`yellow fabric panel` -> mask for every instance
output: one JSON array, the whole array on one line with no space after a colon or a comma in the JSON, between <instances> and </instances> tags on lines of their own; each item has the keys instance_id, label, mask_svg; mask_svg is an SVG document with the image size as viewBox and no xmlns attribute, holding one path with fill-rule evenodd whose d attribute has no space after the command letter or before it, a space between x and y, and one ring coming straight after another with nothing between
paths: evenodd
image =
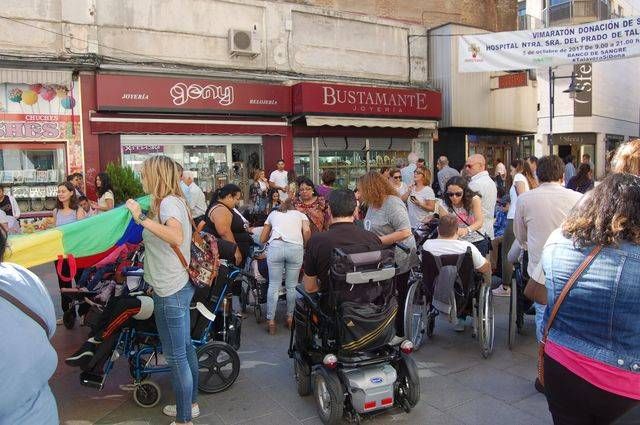
<instances>
[{"instance_id":1,"label":"yellow fabric panel","mask_svg":"<svg viewBox=\"0 0 640 425\"><path fill-rule=\"evenodd\" d=\"M7 251L6 249L4 261L15 263L27 268L53 261L57 259L57 255L64 252L63 245L63 235L61 231L57 229L48 230L27 235L9 236Z\"/></svg>"}]
</instances>

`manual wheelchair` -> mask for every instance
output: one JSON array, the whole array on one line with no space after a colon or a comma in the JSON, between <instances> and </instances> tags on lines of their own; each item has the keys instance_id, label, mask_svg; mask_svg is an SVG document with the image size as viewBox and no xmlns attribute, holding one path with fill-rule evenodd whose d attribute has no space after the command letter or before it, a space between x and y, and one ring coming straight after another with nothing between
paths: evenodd
<instances>
[{"instance_id":1,"label":"manual wheelchair","mask_svg":"<svg viewBox=\"0 0 640 425\"><path fill-rule=\"evenodd\" d=\"M412 281L407 296L404 319L405 335L417 348L424 342L424 336L433 337L436 317L441 313L447 315L450 321L464 319L470 315L473 319L473 336L477 338L480 346L481 355L486 359L494 350L494 308L491 284L484 281L483 276L475 271L470 248L465 253L437 256L422 250L420 279Z\"/></svg>"}]
</instances>

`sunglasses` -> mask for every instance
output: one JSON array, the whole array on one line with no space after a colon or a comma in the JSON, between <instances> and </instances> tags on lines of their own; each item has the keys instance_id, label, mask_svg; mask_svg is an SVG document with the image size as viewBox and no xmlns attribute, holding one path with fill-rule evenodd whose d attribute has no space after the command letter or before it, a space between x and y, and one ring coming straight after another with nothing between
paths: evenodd
<instances>
[{"instance_id":1,"label":"sunglasses","mask_svg":"<svg viewBox=\"0 0 640 425\"><path fill-rule=\"evenodd\" d=\"M447 192L446 195L450 197L453 196L457 197L461 197L463 196L463 192Z\"/></svg>"},{"instance_id":2,"label":"sunglasses","mask_svg":"<svg viewBox=\"0 0 640 425\"><path fill-rule=\"evenodd\" d=\"M393 176L393 179L399 180L403 177L400 176Z\"/></svg>"},{"instance_id":3,"label":"sunglasses","mask_svg":"<svg viewBox=\"0 0 640 425\"><path fill-rule=\"evenodd\" d=\"M465 164L465 168L469 168L469 169L473 167L473 165L471 164Z\"/></svg>"}]
</instances>

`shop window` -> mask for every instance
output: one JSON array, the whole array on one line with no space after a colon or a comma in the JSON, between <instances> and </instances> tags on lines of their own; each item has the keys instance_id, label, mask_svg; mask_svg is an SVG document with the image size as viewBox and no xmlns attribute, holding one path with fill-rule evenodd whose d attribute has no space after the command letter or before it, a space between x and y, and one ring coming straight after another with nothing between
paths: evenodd
<instances>
[{"instance_id":1,"label":"shop window","mask_svg":"<svg viewBox=\"0 0 640 425\"><path fill-rule=\"evenodd\" d=\"M54 209L57 195L57 184L66 179L66 172L65 149L63 144L32 146L28 144L6 144L0 148L0 184L11 194L16 198L22 212L41 212Z\"/></svg>"}]
</instances>

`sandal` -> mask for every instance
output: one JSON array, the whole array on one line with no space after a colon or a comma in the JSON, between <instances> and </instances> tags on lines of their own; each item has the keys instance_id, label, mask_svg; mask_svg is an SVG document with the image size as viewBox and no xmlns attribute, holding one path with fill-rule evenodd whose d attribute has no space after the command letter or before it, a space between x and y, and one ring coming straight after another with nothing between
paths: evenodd
<instances>
[{"instance_id":1,"label":"sandal","mask_svg":"<svg viewBox=\"0 0 640 425\"><path fill-rule=\"evenodd\" d=\"M269 320L268 323L267 329L269 334L271 335L275 335L276 333L276 329L277 329L275 320Z\"/></svg>"}]
</instances>

